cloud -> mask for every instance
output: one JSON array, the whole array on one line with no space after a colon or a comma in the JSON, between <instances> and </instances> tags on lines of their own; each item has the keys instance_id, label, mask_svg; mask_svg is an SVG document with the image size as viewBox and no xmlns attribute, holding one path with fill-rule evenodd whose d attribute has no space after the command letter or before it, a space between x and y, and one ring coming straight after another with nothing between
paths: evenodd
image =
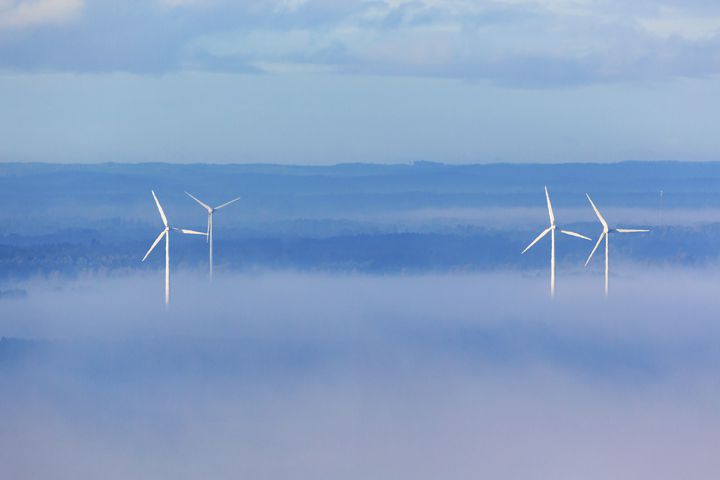
<instances>
[{"instance_id":1,"label":"cloud","mask_svg":"<svg viewBox=\"0 0 720 480\"><path fill-rule=\"evenodd\" d=\"M16 33L0 35L0 66L6 69L152 73L191 70L246 72L294 72L302 70L357 74L443 77L488 81L519 87L553 87L595 83L653 81L679 77L701 77L720 73L720 62L715 53L720 39L720 9L708 2L650 2L524 1L360 1L331 2L326 0L238 2L185 0L122 3L94 0L83 7L82 0L46 0L32 3L8 3L0 18L0 25L34 27L30 34ZM60 31L39 27L69 20L77 20Z\"/></svg>"},{"instance_id":2,"label":"cloud","mask_svg":"<svg viewBox=\"0 0 720 480\"><path fill-rule=\"evenodd\" d=\"M0 0L0 28L21 28L42 25L48 25L61 24L77 18L83 10L84 4L84 0Z\"/></svg>"}]
</instances>

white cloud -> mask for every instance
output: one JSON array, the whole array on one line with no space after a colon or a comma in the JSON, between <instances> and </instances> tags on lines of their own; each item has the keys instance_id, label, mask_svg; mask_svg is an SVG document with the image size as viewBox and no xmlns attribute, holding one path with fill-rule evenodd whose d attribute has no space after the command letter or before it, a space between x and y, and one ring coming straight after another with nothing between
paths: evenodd
<instances>
[{"instance_id":1,"label":"white cloud","mask_svg":"<svg viewBox=\"0 0 720 480\"><path fill-rule=\"evenodd\" d=\"M53 24L64 23L77 17L83 9L85 0L0 0L0 28L20 28L38 25Z\"/></svg>"},{"instance_id":2,"label":"white cloud","mask_svg":"<svg viewBox=\"0 0 720 480\"><path fill-rule=\"evenodd\" d=\"M720 16L689 14L677 8L664 8L656 15L638 20L639 22L649 33L662 37L668 37L677 36L692 41L699 41L714 38L720 33Z\"/></svg>"},{"instance_id":3,"label":"white cloud","mask_svg":"<svg viewBox=\"0 0 720 480\"><path fill-rule=\"evenodd\" d=\"M187 7L208 7L212 6L218 2L211 0L157 0L162 6L170 8Z\"/></svg>"}]
</instances>

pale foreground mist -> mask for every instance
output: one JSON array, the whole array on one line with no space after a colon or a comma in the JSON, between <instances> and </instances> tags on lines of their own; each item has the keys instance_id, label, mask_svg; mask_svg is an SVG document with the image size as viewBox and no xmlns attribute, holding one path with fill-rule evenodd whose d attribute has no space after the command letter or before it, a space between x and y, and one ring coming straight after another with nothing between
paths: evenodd
<instances>
[{"instance_id":1,"label":"pale foreground mist","mask_svg":"<svg viewBox=\"0 0 720 480\"><path fill-rule=\"evenodd\" d=\"M469 225L491 229L526 228L547 223L547 208L543 203L542 190L536 207L489 207L485 206L476 208L426 208L401 211L376 213L372 215L346 214L343 219L370 222L380 225L387 225L395 227L425 228L429 225L435 226L442 225L446 226ZM720 222L720 209L709 207L681 208L655 207L622 207L598 204L601 212L611 224L621 225L664 226L696 226ZM602 229L589 203L582 207L568 207L554 200L553 207L556 217L565 224L574 223L592 223Z\"/></svg>"},{"instance_id":2,"label":"pale foreground mist","mask_svg":"<svg viewBox=\"0 0 720 480\"><path fill-rule=\"evenodd\" d=\"M618 265L609 300L602 297L602 273L558 271L558 297L548 300L546 273L503 272L474 275L368 276L283 273L218 276L211 289L201 272L178 272L173 281L173 308L163 312L161 272L114 278L92 276L73 281L37 280L20 286L28 290L28 298L0 300L0 335L27 342L4 342L0 348L0 410L0 477L13 479L68 478L436 479L518 478L589 479L715 479L720 473L717 445L720 440L720 274L710 270L643 270L633 265Z\"/></svg>"}]
</instances>

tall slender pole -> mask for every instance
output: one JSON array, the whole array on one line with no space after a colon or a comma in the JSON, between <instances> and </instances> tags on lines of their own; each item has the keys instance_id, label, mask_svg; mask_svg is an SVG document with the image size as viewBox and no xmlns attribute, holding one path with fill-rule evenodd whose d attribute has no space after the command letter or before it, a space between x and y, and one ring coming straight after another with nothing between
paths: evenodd
<instances>
[{"instance_id":1,"label":"tall slender pole","mask_svg":"<svg viewBox=\"0 0 720 480\"><path fill-rule=\"evenodd\" d=\"M551 298L554 298L555 294L555 227L551 231Z\"/></svg>"},{"instance_id":2,"label":"tall slender pole","mask_svg":"<svg viewBox=\"0 0 720 480\"><path fill-rule=\"evenodd\" d=\"M165 251L166 249L165 256L165 292L165 302L166 310L169 306L170 296L170 273L169 250L169 242L170 232L166 230L165 239Z\"/></svg>"},{"instance_id":3,"label":"tall slender pole","mask_svg":"<svg viewBox=\"0 0 720 480\"><path fill-rule=\"evenodd\" d=\"M609 241L608 237L609 237L608 233L605 233L605 296L608 297L609 283Z\"/></svg>"},{"instance_id":4,"label":"tall slender pole","mask_svg":"<svg viewBox=\"0 0 720 480\"><path fill-rule=\"evenodd\" d=\"M209 237L209 278L211 282L213 278L213 217L212 212L209 215L209 229L208 233Z\"/></svg>"}]
</instances>

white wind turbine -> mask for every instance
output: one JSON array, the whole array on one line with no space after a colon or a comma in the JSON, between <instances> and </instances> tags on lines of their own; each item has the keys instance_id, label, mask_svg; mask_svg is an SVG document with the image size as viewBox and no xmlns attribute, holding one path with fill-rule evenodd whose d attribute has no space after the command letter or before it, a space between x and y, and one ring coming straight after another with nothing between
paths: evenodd
<instances>
[{"instance_id":1,"label":"white wind turbine","mask_svg":"<svg viewBox=\"0 0 720 480\"><path fill-rule=\"evenodd\" d=\"M609 250L608 235L611 233L635 233L648 232L651 230L645 229L634 229L616 228L610 229L606 221L597 208L588 194L586 195L591 205L603 227L603 231L599 237L585 264L586 267L603 239L605 239L605 295L608 296L609 278Z\"/></svg>"},{"instance_id":2,"label":"white wind turbine","mask_svg":"<svg viewBox=\"0 0 720 480\"><path fill-rule=\"evenodd\" d=\"M551 234L551 276L550 285L551 297L554 297L555 293L555 232L557 228L553 211L547 188L545 186L545 195L546 197L550 223L549 227L544 230L523 250L522 255L540 240L549 233ZM578 233L572 231L560 229L561 233L571 236L584 239L590 241L591 239Z\"/></svg>"},{"instance_id":3,"label":"white wind turbine","mask_svg":"<svg viewBox=\"0 0 720 480\"><path fill-rule=\"evenodd\" d=\"M161 232L155 240L150 248L142 259L143 263L149 255L161 240L165 236L165 302L166 308L169 304L170 298L170 274L169 251L169 247L170 231L178 231L184 234L201 235L208 235L205 233L199 232L192 230L173 227L169 227L168 221L161 205L153 190L151 191L163 222L165 228Z\"/></svg>"},{"instance_id":4,"label":"white wind turbine","mask_svg":"<svg viewBox=\"0 0 720 480\"><path fill-rule=\"evenodd\" d=\"M232 200L213 208L198 199L188 192L184 192L190 197L207 210L208 215L207 238L209 245L209 277L212 281L213 273L213 214L214 212L239 200L242 197L238 197Z\"/></svg>"}]
</instances>

